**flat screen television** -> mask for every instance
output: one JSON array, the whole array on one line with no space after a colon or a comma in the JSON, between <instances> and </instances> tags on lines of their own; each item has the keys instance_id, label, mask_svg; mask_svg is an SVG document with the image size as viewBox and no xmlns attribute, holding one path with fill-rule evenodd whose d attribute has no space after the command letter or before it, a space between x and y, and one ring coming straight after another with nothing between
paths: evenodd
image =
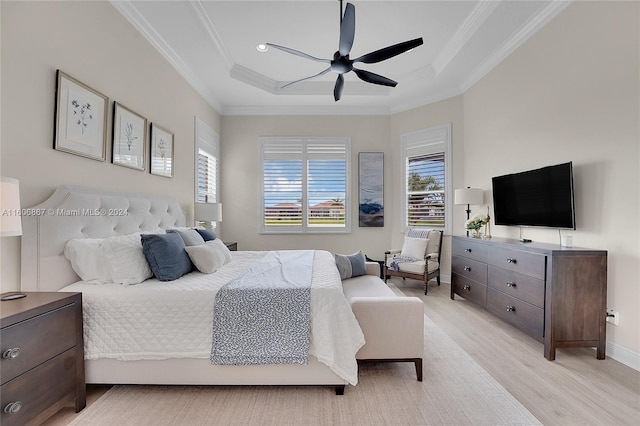
<instances>
[{"instance_id":1,"label":"flat screen television","mask_svg":"<svg viewBox=\"0 0 640 426\"><path fill-rule=\"evenodd\" d=\"M575 219L572 162L560 164L501 176L492 177L492 181L494 212L495 225L532 226L566 229L575 229Z\"/></svg>"}]
</instances>

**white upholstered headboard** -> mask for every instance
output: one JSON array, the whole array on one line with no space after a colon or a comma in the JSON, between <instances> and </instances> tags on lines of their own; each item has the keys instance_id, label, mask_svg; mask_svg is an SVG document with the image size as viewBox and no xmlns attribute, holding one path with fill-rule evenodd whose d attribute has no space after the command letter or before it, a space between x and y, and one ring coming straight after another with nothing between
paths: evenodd
<instances>
[{"instance_id":1,"label":"white upholstered headboard","mask_svg":"<svg viewBox=\"0 0 640 426\"><path fill-rule=\"evenodd\" d=\"M149 231L159 228L165 229L177 226L185 226L186 220L184 212L175 198L151 195L104 191L84 187L63 185L57 188L50 198L36 206L26 210L22 218L23 233L22 240L21 271L21 291L56 291L79 280L63 253L65 244L68 240L78 238L97 238Z\"/></svg>"}]
</instances>

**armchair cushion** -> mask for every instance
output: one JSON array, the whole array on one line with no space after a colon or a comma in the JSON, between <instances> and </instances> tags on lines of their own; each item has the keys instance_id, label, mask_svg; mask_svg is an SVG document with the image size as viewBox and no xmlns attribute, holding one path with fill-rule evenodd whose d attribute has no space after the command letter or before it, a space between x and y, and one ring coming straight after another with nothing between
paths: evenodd
<instances>
[{"instance_id":1,"label":"armchair cushion","mask_svg":"<svg viewBox=\"0 0 640 426\"><path fill-rule=\"evenodd\" d=\"M397 267L400 272L402 272L414 274L421 275L425 273L425 261L427 265L427 274L436 271L439 267L439 263L437 258L434 260L421 260L410 262L399 261L395 256L387 258L387 268L393 270L394 269L391 264L392 262L396 261Z\"/></svg>"}]
</instances>

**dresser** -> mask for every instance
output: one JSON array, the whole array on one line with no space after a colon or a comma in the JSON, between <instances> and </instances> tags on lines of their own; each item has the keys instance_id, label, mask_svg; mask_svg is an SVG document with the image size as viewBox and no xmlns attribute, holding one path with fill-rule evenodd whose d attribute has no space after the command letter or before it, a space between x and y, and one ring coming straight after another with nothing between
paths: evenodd
<instances>
[{"instance_id":1,"label":"dresser","mask_svg":"<svg viewBox=\"0 0 640 426\"><path fill-rule=\"evenodd\" d=\"M555 360L556 348L595 347L597 359L605 359L606 329L607 251L562 247L558 245L538 243L523 243L517 240L498 238L487 240L458 236L453 236L452 241L452 254L451 299L458 295L486 309L500 318L536 338L544 343L544 356L549 360Z\"/></svg>"},{"instance_id":2,"label":"dresser","mask_svg":"<svg viewBox=\"0 0 640 426\"><path fill-rule=\"evenodd\" d=\"M27 292L25 298L4 301L0 301L0 376L1 380L0 397L0 423L4 426L41 423L64 406L73 405L77 413L86 406L82 305L82 293L44 292Z\"/></svg>"}]
</instances>

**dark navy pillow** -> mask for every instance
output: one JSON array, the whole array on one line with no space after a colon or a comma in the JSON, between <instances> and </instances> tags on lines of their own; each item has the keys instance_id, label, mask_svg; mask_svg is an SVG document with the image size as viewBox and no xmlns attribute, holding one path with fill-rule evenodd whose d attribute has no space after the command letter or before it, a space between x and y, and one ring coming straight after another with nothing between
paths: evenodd
<instances>
[{"instance_id":1,"label":"dark navy pillow","mask_svg":"<svg viewBox=\"0 0 640 426\"><path fill-rule=\"evenodd\" d=\"M214 240L217 238L214 232L203 228L195 228L196 231L201 235L205 242L208 241Z\"/></svg>"},{"instance_id":2,"label":"dark navy pillow","mask_svg":"<svg viewBox=\"0 0 640 426\"><path fill-rule=\"evenodd\" d=\"M155 277L161 281L172 281L191 271L193 266L189 257L185 250L185 243L178 233L168 233L166 234L145 234L141 235L141 239L144 255Z\"/></svg>"}]
</instances>

